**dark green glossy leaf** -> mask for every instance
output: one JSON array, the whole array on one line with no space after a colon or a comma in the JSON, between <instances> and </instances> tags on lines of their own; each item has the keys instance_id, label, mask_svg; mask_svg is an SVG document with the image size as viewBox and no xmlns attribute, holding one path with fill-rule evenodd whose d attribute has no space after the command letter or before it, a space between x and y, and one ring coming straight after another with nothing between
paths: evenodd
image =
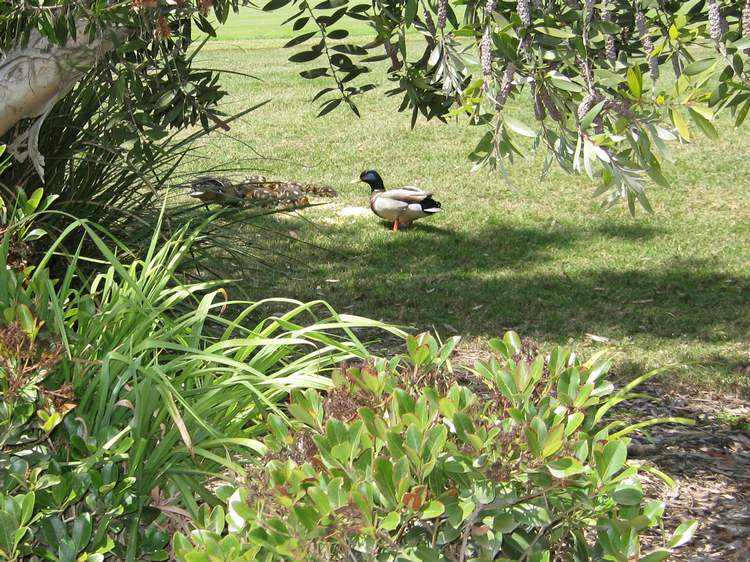
<instances>
[{"instance_id":1,"label":"dark green glossy leaf","mask_svg":"<svg viewBox=\"0 0 750 562\"><path fill-rule=\"evenodd\" d=\"M293 0L270 0L267 4L262 7L263 11L273 11L283 7L289 4Z\"/></svg>"},{"instance_id":2,"label":"dark green glossy leaf","mask_svg":"<svg viewBox=\"0 0 750 562\"><path fill-rule=\"evenodd\" d=\"M349 31L342 29L337 30L333 30L328 33L328 38L336 40L340 40L344 39L349 36ZM367 50L366 52L362 49L366 55ZM336 47L333 48L336 49Z\"/></svg>"},{"instance_id":3,"label":"dark green glossy leaf","mask_svg":"<svg viewBox=\"0 0 750 562\"><path fill-rule=\"evenodd\" d=\"M312 32L307 32L296 37L287 42L284 46L284 48L288 48L296 46L308 40L316 35L319 31L310 31ZM298 61L296 60L292 62L306 62L304 61ZM292 58L288 59L292 61Z\"/></svg>"},{"instance_id":4,"label":"dark green glossy leaf","mask_svg":"<svg viewBox=\"0 0 750 562\"><path fill-rule=\"evenodd\" d=\"M313 97L312 101L315 101L324 95L331 92L335 90L335 88L328 87L330 88L325 88L321 90ZM324 69L317 69L319 70L323 70L327 71L328 69L326 68Z\"/></svg>"},{"instance_id":5,"label":"dark green glossy leaf","mask_svg":"<svg viewBox=\"0 0 750 562\"><path fill-rule=\"evenodd\" d=\"M298 31L302 29L308 22L310 18L308 17L301 17L294 22L293 29L294 31Z\"/></svg>"},{"instance_id":6,"label":"dark green glossy leaf","mask_svg":"<svg viewBox=\"0 0 750 562\"><path fill-rule=\"evenodd\" d=\"M350 55L359 56L366 55L367 51L361 47L354 45L347 45L336 45L332 47L333 51Z\"/></svg>"},{"instance_id":7,"label":"dark green glossy leaf","mask_svg":"<svg viewBox=\"0 0 750 562\"><path fill-rule=\"evenodd\" d=\"M287 60L298 63L303 62L308 62L316 59L320 57L322 53L321 51L313 50L299 52L292 56Z\"/></svg>"}]
</instances>

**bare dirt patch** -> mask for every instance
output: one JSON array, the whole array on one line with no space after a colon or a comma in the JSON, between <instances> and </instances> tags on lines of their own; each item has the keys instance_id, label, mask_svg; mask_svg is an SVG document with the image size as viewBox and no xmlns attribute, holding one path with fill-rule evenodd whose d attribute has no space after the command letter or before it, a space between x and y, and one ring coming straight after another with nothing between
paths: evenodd
<instances>
[{"instance_id":1,"label":"bare dirt patch","mask_svg":"<svg viewBox=\"0 0 750 562\"><path fill-rule=\"evenodd\" d=\"M665 391L662 384L646 382L639 389L657 400L641 399L623 403L628 421L658 417L677 416L695 420L695 426L666 424L650 427L648 432L636 435L629 449L629 456L634 463L652 466L668 474L675 482L673 488L644 471L640 476L647 498L663 500L666 504L665 525L668 534L683 521L695 518L700 525L692 542L678 550L670 560L689 562L747 562L750 558L750 431L750 404L741 397L723 394ZM654 535L651 539L655 547L662 539Z\"/></svg>"}]
</instances>

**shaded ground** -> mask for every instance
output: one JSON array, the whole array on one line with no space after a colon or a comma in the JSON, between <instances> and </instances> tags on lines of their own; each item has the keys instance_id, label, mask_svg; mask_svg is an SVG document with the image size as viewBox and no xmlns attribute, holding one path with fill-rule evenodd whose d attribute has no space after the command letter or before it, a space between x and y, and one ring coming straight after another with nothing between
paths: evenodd
<instances>
[{"instance_id":1,"label":"shaded ground","mask_svg":"<svg viewBox=\"0 0 750 562\"><path fill-rule=\"evenodd\" d=\"M748 361L750 329L750 277L745 266L747 222L740 220L710 252L664 221L598 216L583 221L542 219L520 221L515 217L488 219L472 230L446 221L417 223L407 232L392 234L389 224L374 217L368 209L337 200L324 207L304 210L304 217L272 217L276 227L301 240L310 240L341 253L334 255L318 248L282 243L277 248L304 263L304 267L290 259L282 269L293 272L286 277L273 278L255 293L256 298L284 294L301 300L324 299L338 311L449 336L460 333L465 339L486 340L510 330L552 346L564 344L579 352L591 334L601 342L620 347L641 373L674 362L692 362L681 377L686 383L728 388L738 382L750 395L749 377L736 377L732 370ZM729 244L730 234L737 238Z\"/></svg>"},{"instance_id":2,"label":"shaded ground","mask_svg":"<svg viewBox=\"0 0 750 562\"><path fill-rule=\"evenodd\" d=\"M685 520L696 519L700 524L693 541L680 549L670 560L690 562L747 562L750 558L750 430L750 406L747 401L731 396L707 393L698 394L673 391L664 392L664 386L646 383L641 390L652 396L664 396L661 401L636 400L624 405L634 419L653 417L678 416L696 420L696 426L679 426L667 424L650 428L648 437L643 435L636 436L629 450L634 463L652 466L670 475L676 482L671 488L660 480L644 472L639 476L649 499L658 499L666 502L665 527L669 532ZM662 538L654 537L655 545Z\"/></svg>"}]
</instances>

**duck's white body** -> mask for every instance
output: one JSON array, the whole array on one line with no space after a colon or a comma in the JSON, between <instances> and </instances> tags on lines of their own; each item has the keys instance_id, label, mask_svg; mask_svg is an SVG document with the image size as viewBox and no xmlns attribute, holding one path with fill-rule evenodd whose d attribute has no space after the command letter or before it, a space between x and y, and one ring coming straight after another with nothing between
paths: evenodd
<instances>
[{"instance_id":1,"label":"duck's white body","mask_svg":"<svg viewBox=\"0 0 750 562\"><path fill-rule=\"evenodd\" d=\"M360 180L369 184L372 190L370 200L371 209L377 216L394 222L393 230L398 230L399 226L407 226L417 219L429 216L443 210L438 202L432 199L433 192L426 191L413 186L408 186L392 190L386 192L381 177L373 170L367 170L360 175Z\"/></svg>"}]
</instances>

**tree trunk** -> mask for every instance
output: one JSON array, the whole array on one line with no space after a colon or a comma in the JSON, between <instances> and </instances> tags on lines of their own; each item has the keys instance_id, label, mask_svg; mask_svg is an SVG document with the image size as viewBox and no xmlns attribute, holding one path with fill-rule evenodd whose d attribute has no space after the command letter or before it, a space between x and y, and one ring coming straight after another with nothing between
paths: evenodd
<instances>
[{"instance_id":1,"label":"tree trunk","mask_svg":"<svg viewBox=\"0 0 750 562\"><path fill-rule=\"evenodd\" d=\"M0 137L22 119L38 117L37 121L22 138L16 139L11 148L15 150L17 158L25 159L26 155L17 153L19 142L27 140L28 151L39 173L43 176L43 161L36 148L39 129L44 118L59 98L66 94L85 73L85 67L89 67L114 48L114 35L121 41L127 37L128 29L120 28L104 32L98 31L94 41L89 41L85 20L80 20L77 25L75 40L71 37L64 46L54 43L37 31L33 30L26 48L11 50L0 62Z\"/></svg>"}]
</instances>

